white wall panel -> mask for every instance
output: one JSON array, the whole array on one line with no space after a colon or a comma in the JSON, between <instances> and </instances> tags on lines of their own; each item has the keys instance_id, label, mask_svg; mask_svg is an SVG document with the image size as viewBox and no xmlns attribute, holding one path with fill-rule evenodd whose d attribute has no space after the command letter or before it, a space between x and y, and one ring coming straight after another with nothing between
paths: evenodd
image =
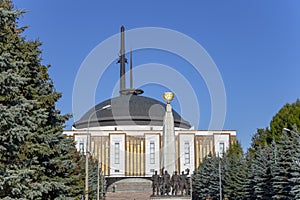
<instances>
[{"instance_id":1,"label":"white wall panel","mask_svg":"<svg viewBox=\"0 0 300 200\"><path fill-rule=\"evenodd\" d=\"M157 173L160 173L160 135L158 134L145 134L145 143L146 141L145 148L145 172L146 176L153 175L155 170L159 172ZM154 164L151 164L150 161L150 144L152 141L155 145L155 160Z\"/></svg>"},{"instance_id":2,"label":"white wall panel","mask_svg":"<svg viewBox=\"0 0 300 200\"><path fill-rule=\"evenodd\" d=\"M194 134L179 134L179 151L180 167L180 171L186 171L184 170L189 169L190 171L190 175L194 170L195 162L194 157L195 159L194 150ZM185 143L187 143L189 144L189 148L190 158L189 163L185 163ZM178 172L180 173L182 172Z\"/></svg>"},{"instance_id":3,"label":"white wall panel","mask_svg":"<svg viewBox=\"0 0 300 200\"><path fill-rule=\"evenodd\" d=\"M111 134L110 137L110 175L113 176L124 176L125 174L125 134ZM115 163L115 154L116 156L115 148L115 144L118 143L119 143L119 163Z\"/></svg>"}]
</instances>

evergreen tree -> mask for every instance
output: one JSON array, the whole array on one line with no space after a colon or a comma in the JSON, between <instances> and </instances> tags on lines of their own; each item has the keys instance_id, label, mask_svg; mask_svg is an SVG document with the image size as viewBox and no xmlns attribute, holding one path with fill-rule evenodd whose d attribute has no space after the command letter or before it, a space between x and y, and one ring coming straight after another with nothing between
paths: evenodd
<instances>
[{"instance_id":1,"label":"evergreen tree","mask_svg":"<svg viewBox=\"0 0 300 200\"><path fill-rule=\"evenodd\" d=\"M294 161L295 152L298 147L298 144L296 144L294 135L290 132L283 131L283 133L280 140L276 145L277 152L276 157L276 163L274 169L273 187L274 191L273 199L294 199L292 194L291 193L293 186L290 181L292 177L292 164Z\"/></svg>"},{"instance_id":2,"label":"evergreen tree","mask_svg":"<svg viewBox=\"0 0 300 200\"><path fill-rule=\"evenodd\" d=\"M295 153L293 157L293 161L291 167L291 176L289 180L289 181L292 186L291 192L295 199L300 199L300 147L299 149L300 141L300 134L295 125L293 128L293 134L295 137L295 147L296 145ZM297 147L298 145L298 149Z\"/></svg>"},{"instance_id":3,"label":"evergreen tree","mask_svg":"<svg viewBox=\"0 0 300 200\"><path fill-rule=\"evenodd\" d=\"M254 179L255 169L254 165L252 165L252 164L254 157L252 156L250 156L249 151L246 157L247 172L247 177L245 183L245 194L244 199L249 200L255 199L254 191L254 187L256 184Z\"/></svg>"},{"instance_id":4,"label":"evergreen tree","mask_svg":"<svg viewBox=\"0 0 300 200\"><path fill-rule=\"evenodd\" d=\"M274 174L273 176L274 167L276 163L275 158L275 143L271 143L273 144L270 146L258 147L256 151L254 156L248 157L249 161L249 168L248 172L247 181L245 185L246 190L245 199L272 199L274 192L273 186L273 182Z\"/></svg>"},{"instance_id":5,"label":"evergreen tree","mask_svg":"<svg viewBox=\"0 0 300 200\"><path fill-rule=\"evenodd\" d=\"M245 195L245 187L247 176L247 164L245 159L244 156L242 148L238 141L237 143L232 144L225 155L222 163L223 169L222 171L223 179L224 196L225 196L230 199L237 199L235 200L243 199Z\"/></svg>"},{"instance_id":6,"label":"evergreen tree","mask_svg":"<svg viewBox=\"0 0 300 200\"><path fill-rule=\"evenodd\" d=\"M90 157L89 160L89 198L92 199L96 199L97 195L97 185L98 181L97 183L98 175L98 169L96 161Z\"/></svg>"},{"instance_id":7,"label":"evergreen tree","mask_svg":"<svg viewBox=\"0 0 300 200\"><path fill-rule=\"evenodd\" d=\"M281 137L283 128L287 128L292 130L294 125L297 125L295 126L300 127L300 101L298 98L295 103L290 104L288 103L281 108L278 112L272 119L270 123L271 134L269 134L269 138L272 140L274 137L276 141L279 141L280 137Z\"/></svg>"},{"instance_id":8,"label":"evergreen tree","mask_svg":"<svg viewBox=\"0 0 300 200\"><path fill-rule=\"evenodd\" d=\"M257 200L258 199L271 199L272 195L273 195L272 180L273 176L272 175L272 171L274 160L272 156L273 154L272 149L267 146L259 149L257 153L253 163L255 171L254 172L254 179L255 183L254 188L254 194Z\"/></svg>"},{"instance_id":9,"label":"evergreen tree","mask_svg":"<svg viewBox=\"0 0 300 200\"><path fill-rule=\"evenodd\" d=\"M263 147L272 143L273 139L270 139L271 132L267 126L266 128L262 129L257 129L257 131L252 138L252 144L250 150L251 153L253 154L259 148Z\"/></svg>"},{"instance_id":10,"label":"evergreen tree","mask_svg":"<svg viewBox=\"0 0 300 200\"><path fill-rule=\"evenodd\" d=\"M252 145L250 149L250 153L254 153L255 152L257 147L265 146L266 145L270 145L274 139L277 143L279 141L282 134L283 127L284 128L292 129L294 124L295 125L299 127L300 127L300 101L298 98L295 103L290 104L288 103L282 107L272 119L270 123L270 127L271 128L267 127L264 129L257 129L257 131L252 138Z\"/></svg>"},{"instance_id":11,"label":"evergreen tree","mask_svg":"<svg viewBox=\"0 0 300 200\"><path fill-rule=\"evenodd\" d=\"M298 125L300 122L300 102L299 98L294 104L287 104L281 108L277 114L273 117L270 126L270 130L268 127L264 129L258 129L256 134L252 137L252 146L248 151L249 169L246 187L246 199L299 199L300 186L299 159L300 154L298 151L300 137L295 128L294 131L283 131L284 128L292 129L293 125Z\"/></svg>"},{"instance_id":12,"label":"evergreen tree","mask_svg":"<svg viewBox=\"0 0 300 200\"><path fill-rule=\"evenodd\" d=\"M37 41L27 41L20 35L24 28L17 28L17 19L25 12L13 9L12 3L8 0L1 0L0 3L0 199L58 199L79 198L82 188L82 183L78 163L79 159L76 156L76 150L72 141L66 138L62 133L63 125L69 116L62 116L55 106L56 101L62 96L55 91L53 83L47 74L48 67L41 64L40 52L39 47L41 43Z\"/></svg>"},{"instance_id":13,"label":"evergreen tree","mask_svg":"<svg viewBox=\"0 0 300 200\"><path fill-rule=\"evenodd\" d=\"M272 133L273 134L269 136L275 139L277 142L280 138L282 134L282 130L283 128L287 128L292 130L294 125L295 125L298 127L300 127L300 99L297 99L296 102L290 104L288 103L281 108L278 112L272 119L270 126Z\"/></svg>"},{"instance_id":14,"label":"evergreen tree","mask_svg":"<svg viewBox=\"0 0 300 200\"><path fill-rule=\"evenodd\" d=\"M220 158L211 156L211 154L209 154L203 161L199 167L195 172L193 175L193 199L204 199L210 196L213 199L219 199L219 166Z\"/></svg>"}]
</instances>

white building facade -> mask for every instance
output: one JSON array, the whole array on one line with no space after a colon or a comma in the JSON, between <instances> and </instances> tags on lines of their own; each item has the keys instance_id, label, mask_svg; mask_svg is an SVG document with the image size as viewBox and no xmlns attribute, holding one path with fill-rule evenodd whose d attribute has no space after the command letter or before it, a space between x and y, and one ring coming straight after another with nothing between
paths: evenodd
<instances>
[{"instance_id":1,"label":"white building facade","mask_svg":"<svg viewBox=\"0 0 300 200\"><path fill-rule=\"evenodd\" d=\"M153 175L155 171L161 172L162 168L161 164L162 140L162 130L149 130L150 126L148 130L77 130L63 131L67 136L72 137L76 144L77 150L83 153L89 151L94 158L98 161L105 176L113 176L122 177L126 176L131 177L149 177ZM236 131L234 130L179 130L175 130L176 144L176 171L180 172L188 169L192 172L197 168L205 157L210 153L213 155L222 155L230 145L236 141Z\"/></svg>"}]
</instances>

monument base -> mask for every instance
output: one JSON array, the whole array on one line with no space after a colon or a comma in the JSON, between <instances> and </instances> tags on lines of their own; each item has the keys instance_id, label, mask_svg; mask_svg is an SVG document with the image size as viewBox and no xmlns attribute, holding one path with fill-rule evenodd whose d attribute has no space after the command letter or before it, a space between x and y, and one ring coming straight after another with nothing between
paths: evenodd
<instances>
[{"instance_id":1,"label":"monument base","mask_svg":"<svg viewBox=\"0 0 300 200\"><path fill-rule=\"evenodd\" d=\"M150 200L190 200L192 199L191 196L150 196Z\"/></svg>"}]
</instances>

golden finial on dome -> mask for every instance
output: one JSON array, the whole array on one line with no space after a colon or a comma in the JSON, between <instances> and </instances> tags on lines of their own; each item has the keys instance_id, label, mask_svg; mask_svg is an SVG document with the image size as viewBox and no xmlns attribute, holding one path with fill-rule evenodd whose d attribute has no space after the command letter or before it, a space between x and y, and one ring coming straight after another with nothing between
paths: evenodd
<instances>
[{"instance_id":1,"label":"golden finial on dome","mask_svg":"<svg viewBox=\"0 0 300 200\"><path fill-rule=\"evenodd\" d=\"M162 94L164 100L167 101L168 104L170 104L170 100L171 102L174 98L174 93L172 92L164 92L163 95Z\"/></svg>"}]
</instances>

